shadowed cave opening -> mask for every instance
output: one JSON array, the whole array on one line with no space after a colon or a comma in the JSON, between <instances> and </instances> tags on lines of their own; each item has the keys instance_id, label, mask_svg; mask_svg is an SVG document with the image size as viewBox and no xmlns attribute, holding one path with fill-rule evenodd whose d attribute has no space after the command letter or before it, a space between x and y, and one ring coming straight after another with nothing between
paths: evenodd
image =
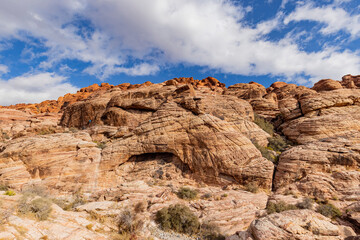
<instances>
[{"instance_id":1,"label":"shadowed cave opening","mask_svg":"<svg viewBox=\"0 0 360 240\"><path fill-rule=\"evenodd\" d=\"M126 178L133 178L148 177L153 179L170 180L186 177L190 177L192 172L187 164L183 163L180 158L172 153L166 152L161 153L146 153L138 155L134 155L130 157L128 161L120 166L118 167L127 175Z\"/></svg>"}]
</instances>

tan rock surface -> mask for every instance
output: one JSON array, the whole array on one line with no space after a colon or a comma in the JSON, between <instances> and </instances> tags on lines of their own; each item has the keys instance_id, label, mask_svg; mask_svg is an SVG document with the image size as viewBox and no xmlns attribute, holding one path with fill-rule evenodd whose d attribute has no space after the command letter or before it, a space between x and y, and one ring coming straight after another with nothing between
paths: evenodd
<instances>
[{"instance_id":1,"label":"tan rock surface","mask_svg":"<svg viewBox=\"0 0 360 240\"><path fill-rule=\"evenodd\" d=\"M356 132L351 135L320 141L294 147L286 151L281 155L275 176L274 183L275 189L279 192L284 192L288 190L292 190L296 192L321 199L335 199L343 201L360 201L360 171L360 134Z\"/></svg>"},{"instance_id":2,"label":"tan rock surface","mask_svg":"<svg viewBox=\"0 0 360 240\"><path fill-rule=\"evenodd\" d=\"M60 118L59 114L48 113L42 114L34 114L27 112L17 110L9 109L4 109L0 108L0 141L4 141L23 136L32 136L40 134L45 134L58 132L62 132L65 130L61 127L57 125Z\"/></svg>"},{"instance_id":3,"label":"tan rock surface","mask_svg":"<svg viewBox=\"0 0 360 240\"><path fill-rule=\"evenodd\" d=\"M96 186L96 170L99 164L101 157L101 151L91 139L88 133L63 133L40 136L19 138L11 141L2 145L0 152L0 182L4 183L18 189L22 188L24 184L29 184L35 182L41 183L51 188L69 192L74 191L81 187L88 191L94 190Z\"/></svg>"},{"instance_id":4,"label":"tan rock surface","mask_svg":"<svg viewBox=\"0 0 360 240\"><path fill-rule=\"evenodd\" d=\"M323 79L316 83L315 83L312 89L318 92L325 91L329 91L343 88L340 82L330 79Z\"/></svg>"},{"instance_id":5,"label":"tan rock surface","mask_svg":"<svg viewBox=\"0 0 360 240\"><path fill-rule=\"evenodd\" d=\"M332 223L331 219L327 218L320 214L309 210L292 210L279 213L275 213L263 218L253 221L248 230L247 234L242 231L226 240L245 240L249 239L264 240L297 239L318 240L338 240L346 238L344 237L356 236L355 232L350 228L345 226L339 225Z\"/></svg>"}]
</instances>

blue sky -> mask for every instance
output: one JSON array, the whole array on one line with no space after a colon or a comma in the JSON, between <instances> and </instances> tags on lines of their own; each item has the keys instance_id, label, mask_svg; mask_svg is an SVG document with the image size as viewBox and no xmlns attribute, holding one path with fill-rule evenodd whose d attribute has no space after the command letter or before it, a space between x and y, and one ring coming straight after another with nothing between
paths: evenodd
<instances>
[{"instance_id":1,"label":"blue sky","mask_svg":"<svg viewBox=\"0 0 360 240\"><path fill-rule=\"evenodd\" d=\"M28 0L0 0L0 106L24 102L40 102L47 99L55 99L67 93L95 83L108 82L115 85L126 82L141 83L145 81L160 82L176 77L192 77L200 79L210 76L216 77L228 86L240 82L256 81L268 87L272 82L283 81L312 86L314 82L324 78L340 79L345 74L360 75L360 8L357 0L327 0L319 1L303 0L299 1L285 0L244 1L240 0L130 0Z\"/></svg>"}]
</instances>

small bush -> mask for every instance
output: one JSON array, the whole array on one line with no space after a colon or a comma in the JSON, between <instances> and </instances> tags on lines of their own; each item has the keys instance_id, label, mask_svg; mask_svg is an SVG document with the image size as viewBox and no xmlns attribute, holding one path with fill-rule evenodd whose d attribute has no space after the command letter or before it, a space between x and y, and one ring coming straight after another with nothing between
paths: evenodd
<instances>
[{"instance_id":1,"label":"small bush","mask_svg":"<svg viewBox=\"0 0 360 240\"><path fill-rule=\"evenodd\" d=\"M170 207L166 207L160 210L156 214L156 222L160 225L162 229L166 231L171 230L181 233L194 234L199 232L200 224L196 215L194 215L188 207L180 204L172 205Z\"/></svg>"},{"instance_id":2,"label":"small bush","mask_svg":"<svg viewBox=\"0 0 360 240\"><path fill-rule=\"evenodd\" d=\"M279 135L275 135L274 137L268 138L269 143L268 146L272 149L277 152L283 152L288 146L289 145L284 138Z\"/></svg>"},{"instance_id":3,"label":"small bush","mask_svg":"<svg viewBox=\"0 0 360 240\"><path fill-rule=\"evenodd\" d=\"M266 132L270 135L273 136L274 132L274 127L271 123L267 121L263 118L257 114L255 112L254 117L254 123L255 123Z\"/></svg>"},{"instance_id":4,"label":"small bush","mask_svg":"<svg viewBox=\"0 0 360 240\"><path fill-rule=\"evenodd\" d=\"M312 209L313 207L314 200L313 202L313 200L309 198L305 198L302 202L296 204L296 206L300 209Z\"/></svg>"},{"instance_id":5,"label":"small bush","mask_svg":"<svg viewBox=\"0 0 360 240\"><path fill-rule=\"evenodd\" d=\"M245 190L249 192L256 193L260 190L259 189L258 185L254 182L251 182L245 185Z\"/></svg>"},{"instance_id":6,"label":"small bush","mask_svg":"<svg viewBox=\"0 0 360 240\"><path fill-rule=\"evenodd\" d=\"M4 184L0 184L0 191L5 191L9 190L9 187L8 186Z\"/></svg>"},{"instance_id":7,"label":"small bush","mask_svg":"<svg viewBox=\"0 0 360 240\"><path fill-rule=\"evenodd\" d=\"M117 221L118 228L119 232L119 234L128 234L133 235L137 233L143 226L144 223L142 219L131 211L127 210L125 210L118 216Z\"/></svg>"},{"instance_id":8,"label":"small bush","mask_svg":"<svg viewBox=\"0 0 360 240\"><path fill-rule=\"evenodd\" d=\"M11 190L8 190L3 194L8 196L12 196L16 195L15 191Z\"/></svg>"},{"instance_id":9,"label":"small bush","mask_svg":"<svg viewBox=\"0 0 360 240\"><path fill-rule=\"evenodd\" d=\"M210 193L206 193L200 197L203 199L208 199L212 197L212 194Z\"/></svg>"},{"instance_id":10,"label":"small bush","mask_svg":"<svg viewBox=\"0 0 360 240\"><path fill-rule=\"evenodd\" d=\"M134 207L135 214L136 213L141 213L145 211L147 207L147 203L143 201L142 202L138 202Z\"/></svg>"},{"instance_id":11,"label":"small bush","mask_svg":"<svg viewBox=\"0 0 360 240\"><path fill-rule=\"evenodd\" d=\"M323 215L327 217L332 218L340 217L342 214L340 210L333 205L328 203L329 204L322 204L317 207L316 211Z\"/></svg>"},{"instance_id":12,"label":"small bush","mask_svg":"<svg viewBox=\"0 0 360 240\"><path fill-rule=\"evenodd\" d=\"M18 212L25 215L28 214L32 215L37 219L43 221L41 220L46 220L49 216L52 210L51 205L52 204L51 200L45 198L39 197L34 199L29 195L23 195L23 196L20 200L18 207ZM29 201L29 198L33 199Z\"/></svg>"},{"instance_id":13,"label":"small bush","mask_svg":"<svg viewBox=\"0 0 360 240\"><path fill-rule=\"evenodd\" d=\"M26 194L36 196L40 196L46 198L48 195L48 191L46 187L41 185L31 185L24 187L24 189L22 191L23 194Z\"/></svg>"},{"instance_id":14,"label":"small bush","mask_svg":"<svg viewBox=\"0 0 360 240\"><path fill-rule=\"evenodd\" d=\"M93 142L97 144L96 148L97 147L101 149L104 149L106 147L106 143L105 142L101 142L95 141Z\"/></svg>"},{"instance_id":15,"label":"small bush","mask_svg":"<svg viewBox=\"0 0 360 240\"><path fill-rule=\"evenodd\" d=\"M283 201L281 201L276 203L272 202L269 202L267 206L267 213L270 214L277 212L278 213L283 212L281 211L294 210L298 208L295 205L287 204Z\"/></svg>"},{"instance_id":16,"label":"small bush","mask_svg":"<svg viewBox=\"0 0 360 240\"><path fill-rule=\"evenodd\" d=\"M213 224L203 223L201 226L199 235L199 239L204 240L225 240L225 236L221 234L219 228L215 225Z\"/></svg>"},{"instance_id":17,"label":"small bush","mask_svg":"<svg viewBox=\"0 0 360 240\"><path fill-rule=\"evenodd\" d=\"M187 187L181 187L177 193L177 196L182 199L184 199L191 200L196 198L198 193L197 192L196 190L191 189Z\"/></svg>"},{"instance_id":18,"label":"small bush","mask_svg":"<svg viewBox=\"0 0 360 240\"><path fill-rule=\"evenodd\" d=\"M274 162L275 157L267 147L264 147L255 142L253 142L254 146L261 152L262 156L270 161Z\"/></svg>"}]
</instances>

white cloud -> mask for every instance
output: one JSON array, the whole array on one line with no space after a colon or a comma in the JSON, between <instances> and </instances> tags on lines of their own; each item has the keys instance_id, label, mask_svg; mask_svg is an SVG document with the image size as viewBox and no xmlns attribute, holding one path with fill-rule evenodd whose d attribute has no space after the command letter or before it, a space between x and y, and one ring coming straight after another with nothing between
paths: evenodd
<instances>
[{"instance_id":1,"label":"white cloud","mask_svg":"<svg viewBox=\"0 0 360 240\"><path fill-rule=\"evenodd\" d=\"M5 65L0 64L0 76L9 72L9 70L7 66Z\"/></svg>"},{"instance_id":2,"label":"white cloud","mask_svg":"<svg viewBox=\"0 0 360 240\"><path fill-rule=\"evenodd\" d=\"M321 29L321 33L326 34L333 34L343 30L351 34L352 38L360 37L360 14L356 14L352 15L350 14L342 8L338 6L339 0L333 4L328 5L320 7L317 7L311 2L297 7L296 10L284 19L284 23L287 24L292 21L305 21L303 20L315 21L326 25Z\"/></svg>"},{"instance_id":3,"label":"white cloud","mask_svg":"<svg viewBox=\"0 0 360 240\"><path fill-rule=\"evenodd\" d=\"M347 73L360 73L360 57L358 52L326 47L316 52L305 52L290 35L276 41L269 40L267 34L282 27L284 17L286 22L306 20L322 21L328 25L321 31L325 33L334 32L344 29L357 36L359 32L352 16L346 15L341 9L324 7L316 8L309 4L300 6L286 18L281 11L273 18L251 27L246 24L244 19L247 9L226 0L151 0L139 0L135 1L121 0L78 0L48 1L42 0L24 1L16 0L10 1L0 0L0 38L6 39L17 38L29 42L28 35L38 38L47 49L42 55L48 58L38 66L46 70L65 59L75 59L91 64L83 71L104 80L112 74L124 73L132 76L154 74L167 64L185 63L218 70L227 73L250 75L258 75L269 74L294 79L300 75L307 75L313 78L338 78ZM80 29L71 24L80 16L90 21L94 30ZM134 59L141 63L134 66L129 63L129 59ZM281 6L285 6L289 0L283 0Z\"/></svg>"},{"instance_id":4,"label":"white cloud","mask_svg":"<svg viewBox=\"0 0 360 240\"><path fill-rule=\"evenodd\" d=\"M76 92L77 88L66 82L66 78L52 73L44 72L46 73L39 73L33 74L29 73L21 76L6 80L0 80L0 105L8 105L20 103L37 103L46 100L56 100L57 98L70 92Z\"/></svg>"}]
</instances>

